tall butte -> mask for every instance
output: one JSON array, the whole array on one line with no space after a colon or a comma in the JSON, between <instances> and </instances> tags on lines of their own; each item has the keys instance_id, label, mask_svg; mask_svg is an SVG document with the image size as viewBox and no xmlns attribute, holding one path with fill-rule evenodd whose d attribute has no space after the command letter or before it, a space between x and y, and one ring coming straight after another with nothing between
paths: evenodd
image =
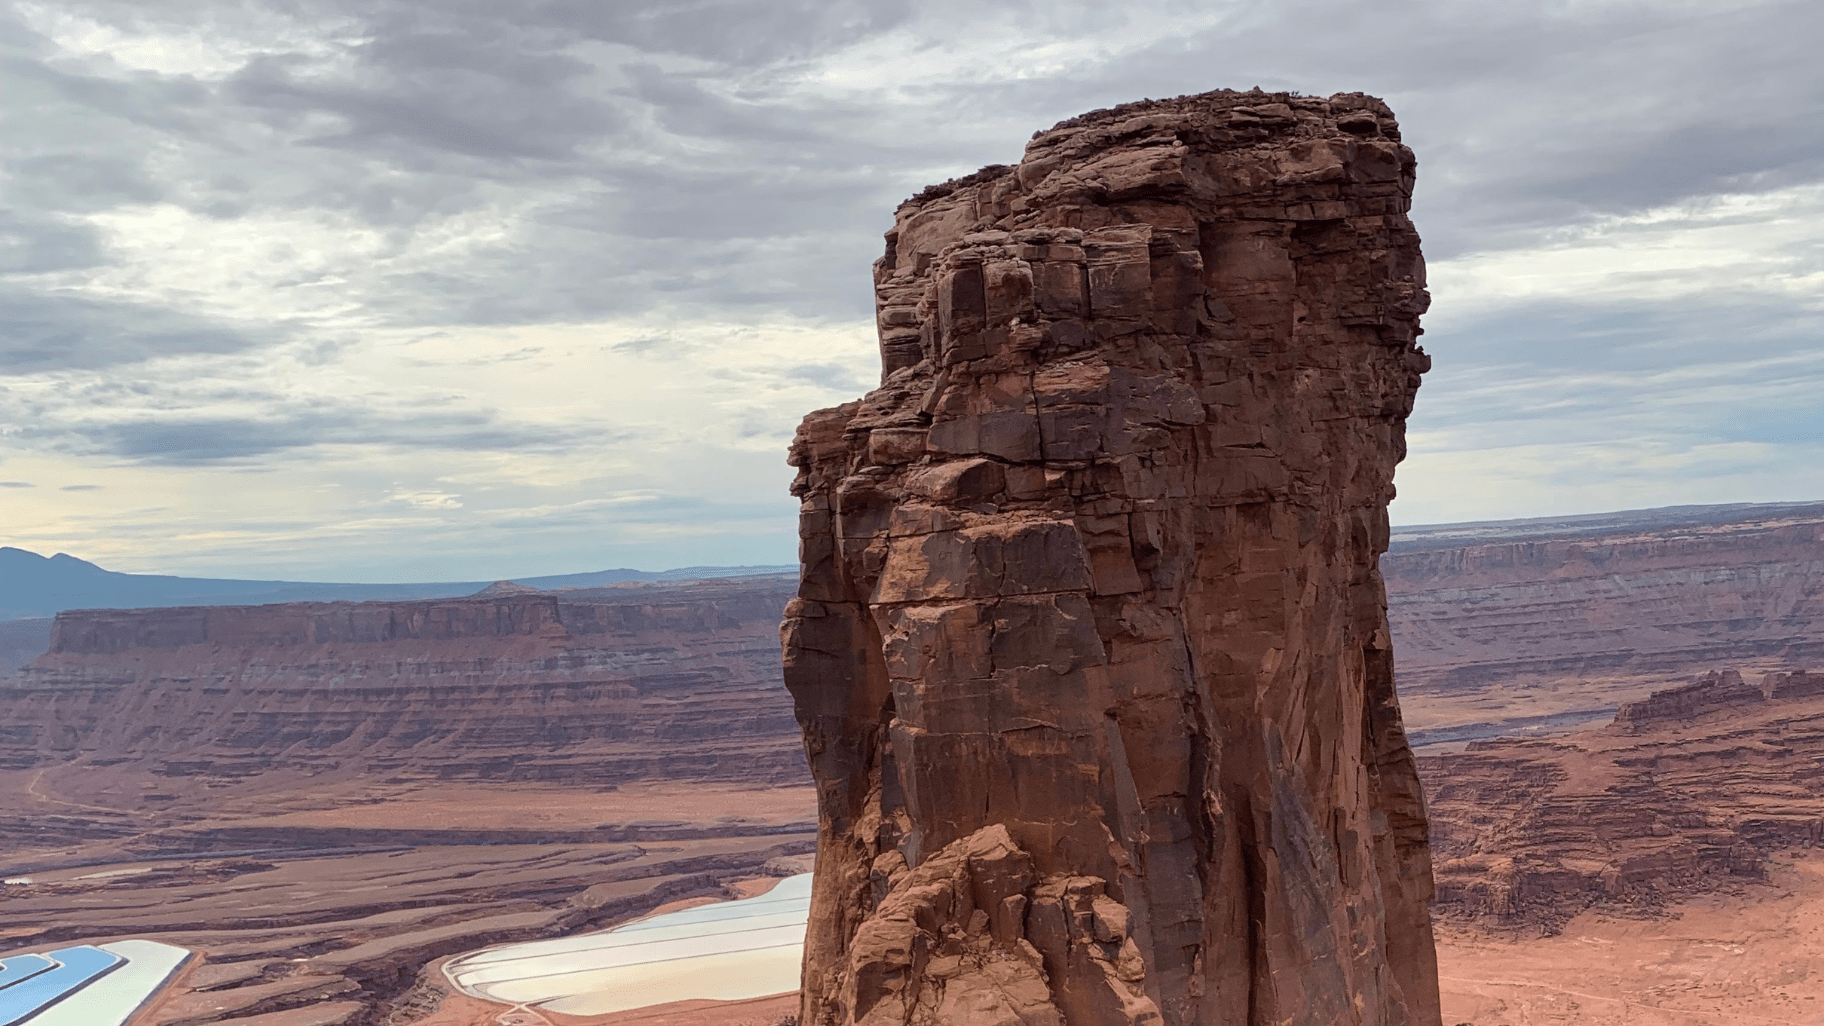
<instances>
[{"instance_id":1,"label":"tall butte","mask_svg":"<svg viewBox=\"0 0 1824 1026\"><path fill-rule=\"evenodd\" d=\"M1383 102L1357 93L1322 98L1222 91L1089 113L1033 137L1018 167L996 166L924 191L900 207L875 274L883 384L860 401L809 415L791 448L801 512L802 586L784 622L785 672L819 791L822 837L803 969L804 1025L1439 1024L1426 812L1398 710L1379 556L1389 543L1386 509L1425 355L1414 343L1427 298L1419 241L1407 217L1416 163Z\"/></svg>"}]
</instances>

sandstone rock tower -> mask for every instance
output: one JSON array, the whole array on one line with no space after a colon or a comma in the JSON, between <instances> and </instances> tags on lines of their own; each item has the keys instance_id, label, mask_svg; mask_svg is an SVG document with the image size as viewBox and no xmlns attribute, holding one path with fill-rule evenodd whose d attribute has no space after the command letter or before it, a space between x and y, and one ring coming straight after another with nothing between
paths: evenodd
<instances>
[{"instance_id":1,"label":"sandstone rock tower","mask_svg":"<svg viewBox=\"0 0 1824 1026\"><path fill-rule=\"evenodd\" d=\"M791 449L801 507L802 587L785 620L786 673L819 789L822 835L803 981L804 1026L1203 1024L1438 1024L1426 813L1399 715L1378 557L1389 541L1385 510L1415 391L1429 360L1414 343L1427 298L1419 241L1407 218L1415 163L1384 103L1359 93L1319 98L1224 91L1091 113L1034 136L1018 167L995 167L928 189L901 206L875 271L883 380L864 400L809 415Z\"/></svg>"}]
</instances>

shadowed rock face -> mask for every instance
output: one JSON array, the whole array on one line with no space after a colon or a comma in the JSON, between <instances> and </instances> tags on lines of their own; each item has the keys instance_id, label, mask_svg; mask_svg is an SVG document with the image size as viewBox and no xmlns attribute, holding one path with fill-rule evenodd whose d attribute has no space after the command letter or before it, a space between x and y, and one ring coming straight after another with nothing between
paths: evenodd
<instances>
[{"instance_id":1,"label":"shadowed rock face","mask_svg":"<svg viewBox=\"0 0 1824 1026\"><path fill-rule=\"evenodd\" d=\"M808 416L794 444L804 580L783 627L786 675L819 791L822 831L804 979L802 1021L810 1024L1430 1024L1439 1022L1426 814L1396 703L1379 557L1407 413L1428 360L1414 342L1427 298L1418 241L1406 216L1415 167L1388 109L1372 97L1219 92L1092 113L1035 136L1018 167L994 167L926 191L900 207L876 274L883 385L860 401Z\"/></svg>"}]
</instances>

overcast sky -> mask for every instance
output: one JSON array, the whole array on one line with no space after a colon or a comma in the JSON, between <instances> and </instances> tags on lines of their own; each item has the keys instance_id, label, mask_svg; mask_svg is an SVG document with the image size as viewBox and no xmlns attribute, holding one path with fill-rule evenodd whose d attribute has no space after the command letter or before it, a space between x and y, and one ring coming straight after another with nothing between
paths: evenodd
<instances>
[{"instance_id":1,"label":"overcast sky","mask_svg":"<svg viewBox=\"0 0 1824 1026\"><path fill-rule=\"evenodd\" d=\"M793 562L795 513L782 452L803 413L858 396L877 376L868 273L897 202L924 185L1018 156L1031 132L1088 109L1221 87L1372 92L1390 101L1421 164L1416 209L1435 296L1425 341L1436 362L1421 391L1393 518L1404 525L1694 503L1824 499L1824 3L1722 0L1267 0L1109 3L870 0L61 0L0 6L0 157L0 544L67 552L127 571L350 581L480 579L630 567Z\"/></svg>"}]
</instances>

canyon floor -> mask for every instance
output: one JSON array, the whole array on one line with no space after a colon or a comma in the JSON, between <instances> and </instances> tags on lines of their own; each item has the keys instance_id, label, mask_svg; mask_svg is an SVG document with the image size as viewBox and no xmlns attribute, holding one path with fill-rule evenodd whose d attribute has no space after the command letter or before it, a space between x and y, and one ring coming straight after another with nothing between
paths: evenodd
<instances>
[{"instance_id":1,"label":"canyon floor","mask_svg":"<svg viewBox=\"0 0 1824 1026\"><path fill-rule=\"evenodd\" d=\"M595 929L680 904L748 895L809 860L813 798L808 788L655 782L598 791L532 784L417 787L305 778L216 791L204 811L182 801L139 833L8 856L5 872L61 864L0 896L0 948L8 952L139 935L191 947L204 955L149 1013L152 1026L334 1026L372 1023L477 1026L773 1026L796 1009L789 995L732 1004L686 1003L586 1019L517 1011L450 992L439 971L442 959L486 944ZM1439 945L1447 1024L1653 1026L1824 1023L1824 853L1799 848L1770 856L1762 879L1726 877L1691 897L1653 905L1587 908L1546 936L1529 923L1457 918L1441 921ZM67 768L0 775L6 812L110 823L133 812L93 771ZM255 838L267 847L172 855L173 834ZM601 827L643 840L590 841Z\"/></svg>"},{"instance_id":2,"label":"canyon floor","mask_svg":"<svg viewBox=\"0 0 1824 1026\"><path fill-rule=\"evenodd\" d=\"M1478 928L1446 925L1438 937L1445 1023L1503 1026L1573 1023L1583 1026L1717 1026L1824 1023L1824 857L1811 852L1775 861L1765 883L1739 884L1675 904L1650 917L1626 917L1594 911L1577 915L1555 937L1519 936Z\"/></svg>"},{"instance_id":3,"label":"canyon floor","mask_svg":"<svg viewBox=\"0 0 1824 1026\"><path fill-rule=\"evenodd\" d=\"M682 904L744 896L782 876L808 869L815 842L814 797L808 787L755 787L724 783L647 782L596 790L534 784L382 785L355 777L327 780L277 773L190 795L161 777L159 812L141 810L130 778L103 768L70 765L0 774L0 805L9 821L59 816L66 837L89 826L104 839L5 853L3 873L31 879L0 892L0 951L11 952L143 936L190 948L200 956L145 1014L145 1026L338 1026L360 1024L594 1024L620 1021L613 1017L506 1016L511 1010L451 993L437 968L442 959L486 945L594 930ZM779 1021L761 1001L762 1026Z\"/></svg>"}]
</instances>

